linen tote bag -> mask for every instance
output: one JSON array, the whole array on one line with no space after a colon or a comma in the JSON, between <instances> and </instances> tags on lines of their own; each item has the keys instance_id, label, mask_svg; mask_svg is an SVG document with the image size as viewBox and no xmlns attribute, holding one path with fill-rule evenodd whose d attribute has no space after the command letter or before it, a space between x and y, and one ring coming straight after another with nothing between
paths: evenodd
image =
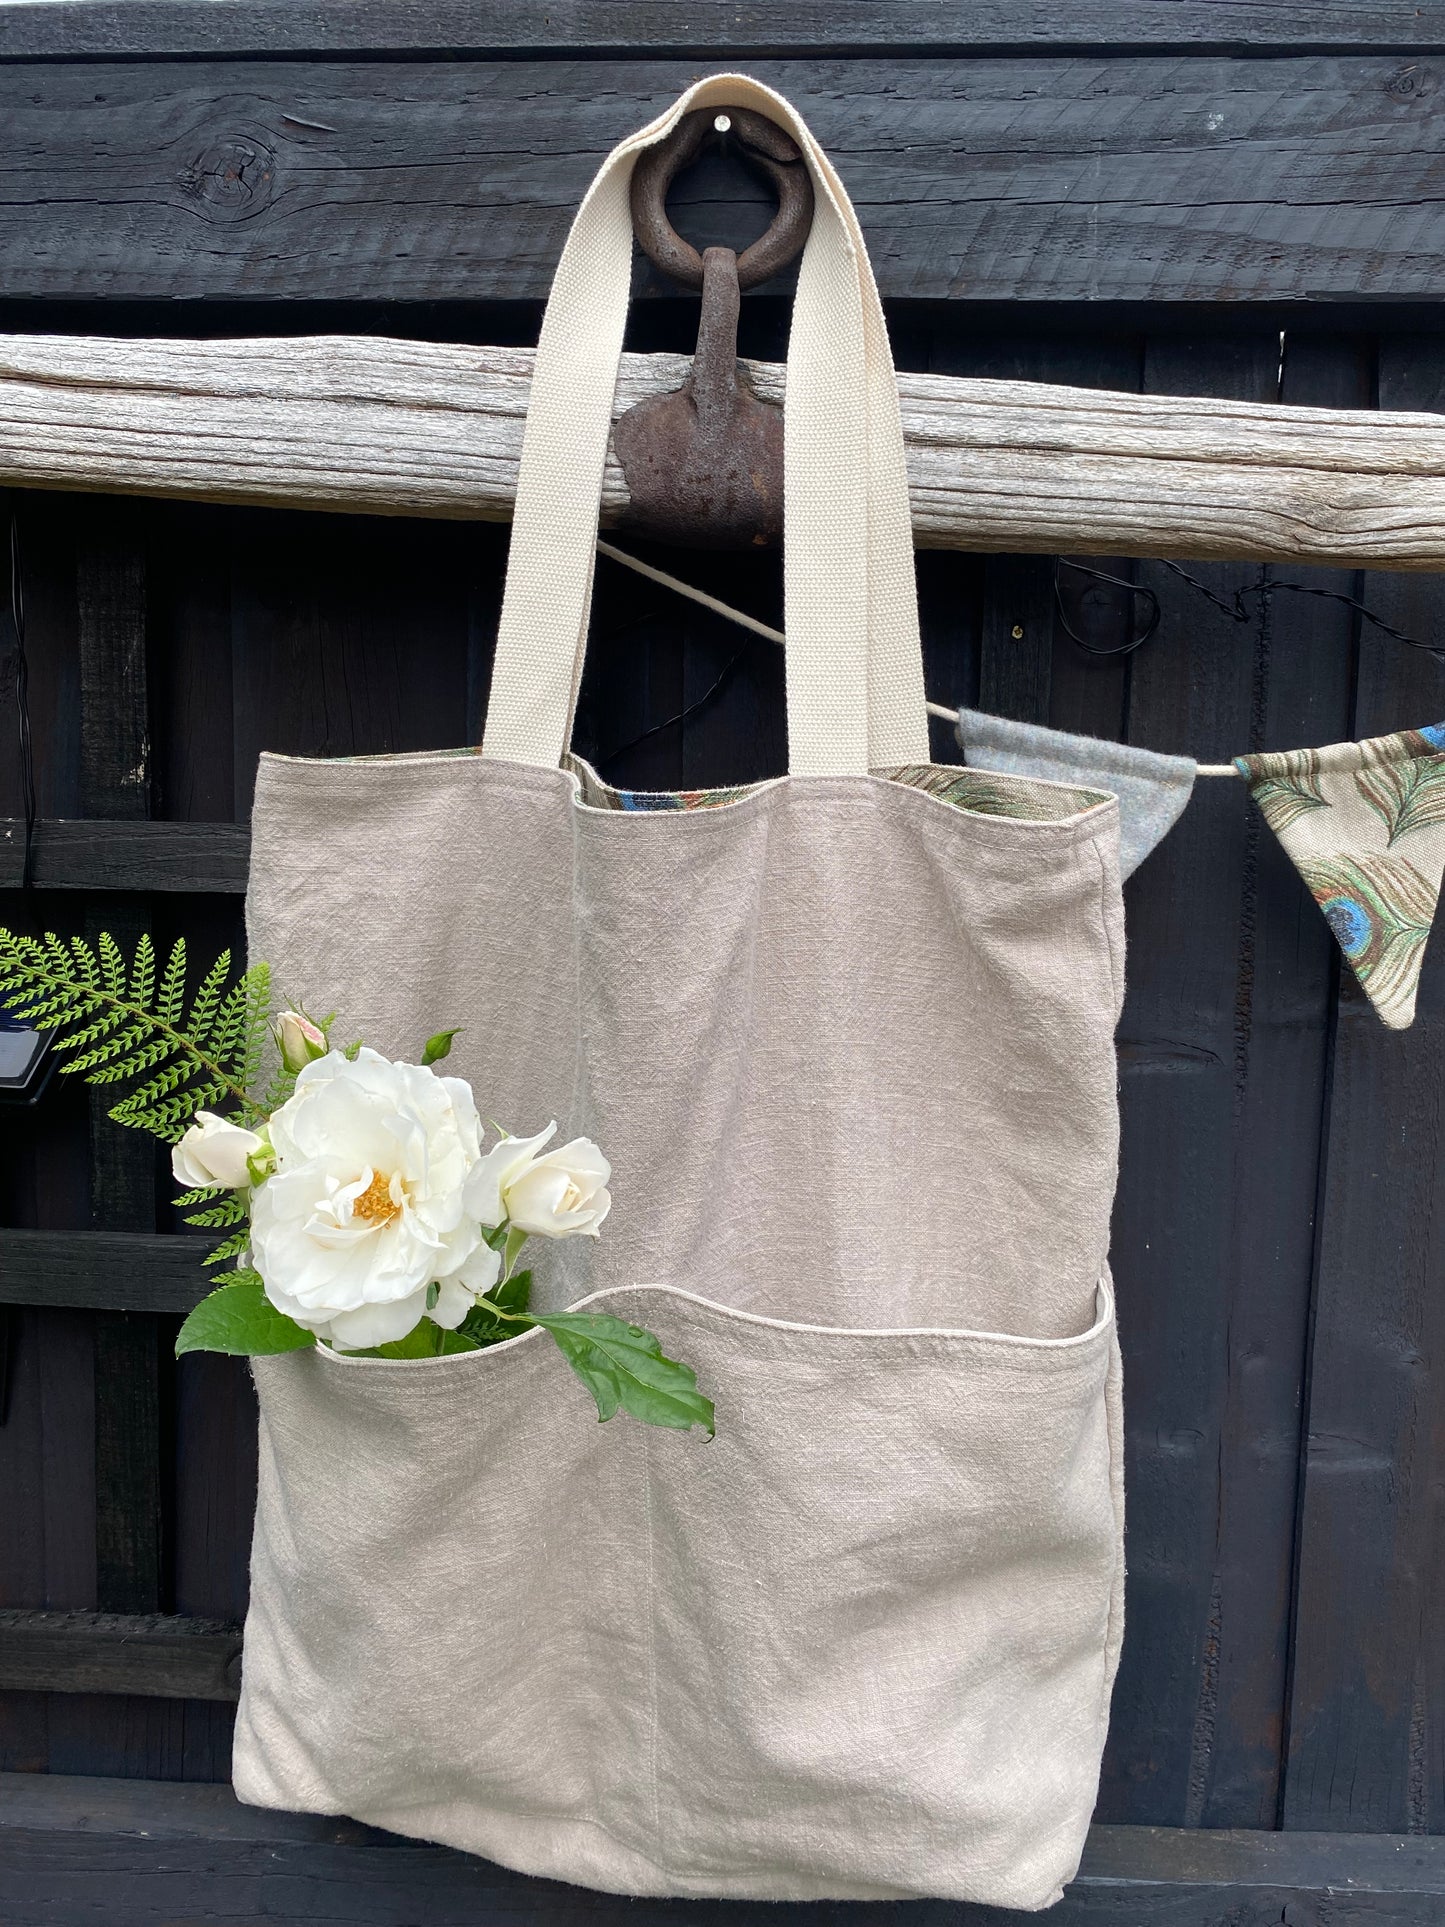
<instances>
[{"instance_id":1,"label":"linen tote bag","mask_svg":"<svg viewBox=\"0 0 1445 1927\"><path fill-rule=\"evenodd\" d=\"M542 1332L454 1358L402 1363L310 1350L254 1361L261 1411L260 1475L234 1777L242 1801L354 1817L538 1873L627 1894L777 1898L937 1896L1042 1908L1075 1871L1093 1803L1122 1621L1119 1371L1106 1252L1117 1137L1113 1035L1123 983L1116 802L1100 792L929 763L899 405L882 315L857 222L837 176L785 101L744 78L706 80L607 159L564 248L537 355L491 699L482 749L335 762L264 756L256 794L248 940L293 995L326 996L378 1050L406 1057L440 1023L464 1025L456 1054L484 1113L516 1125L547 1116L605 1146L614 1168L608 1237L560 1244L537 1275L538 1308L590 1303L652 1328L716 1401L716 1442L596 1417ZM613 792L567 750L587 630L595 528L629 286L631 164L694 106L756 107L798 139L816 181L817 212L800 270L786 380L787 776L739 790L649 797Z\"/></svg>"}]
</instances>

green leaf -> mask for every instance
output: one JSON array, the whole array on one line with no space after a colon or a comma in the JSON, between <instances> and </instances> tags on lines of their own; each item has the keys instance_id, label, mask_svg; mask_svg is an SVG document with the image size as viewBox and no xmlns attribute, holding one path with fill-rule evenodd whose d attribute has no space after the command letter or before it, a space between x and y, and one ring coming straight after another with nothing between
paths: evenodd
<instances>
[{"instance_id":1,"label":"green leaf","mask_svg":"<svg viewBox=\"0 0 1445 1927\"><path fill-rule=\"evenodd\" d=\"M573 1370L593 1395L601 1421L608 1421L620 1409L645 1423L685 1431L698 1424L712 1436L716 1432L713 1403L698 1391L693 1369L664 1356L657 1336L608 1314L571 1313L539 1316L533 1321L550 1332Z\"/></svg>"},{"instance_id":2,"label":"green leaf","mask_svg":"<svg viewBox=\"0 0 1445 1927\"><path fill-rule=\"evenodd\" d=\"M480 1349L476 1343L461 1331L441 1330L429 1319L424 1318L402 1339L351 1354L351 1356L414 1360L455 1355Z\"/></svg>"},{"instance_id":3,"label":"green leaf","mask_svg":"<svg viewBox=\"0 0 1445 1927\"><path fill-rule=\"evenodd\" d=\"M450 1054L454 1038L461 1033L460 1027L436 1032L427 1040L421 1060L423 1066L429 1066L444 1059Z\"/></svg>"},{"instance_id":4,"label":"green leaf","mask_svg":"<svg viewBox=\"0 0 1445 1927\"><path fill-rule=\"evenodd\" d=\"M251 1272L239 1281L222 1286L200 1302L185 1320L176 1342L176 1356L195 1351L208 1351L247 1356L274 1355L315 1345L315 1337L269 1303L259 1275Z\"/></svg>"},{"instance_id":5,"label":"green leaf","mask_svg":"<svg viewBox=\"0 0 1445 1927\"><path fill-rule=\"evenodd\" d=\"M529 1311L533 1273L528 1269L514 1274L487 1296L504 1311L524 1314Z\"/></svg>"}]
</instances>

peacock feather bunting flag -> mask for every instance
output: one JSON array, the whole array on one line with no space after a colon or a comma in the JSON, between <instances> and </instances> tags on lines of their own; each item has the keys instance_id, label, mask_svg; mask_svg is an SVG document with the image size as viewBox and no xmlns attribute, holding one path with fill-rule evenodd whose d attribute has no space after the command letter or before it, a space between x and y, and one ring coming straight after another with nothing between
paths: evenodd
<instances>
[{"instance_id":1,"label":"peacock feather bunting flag","mask_svg":"<svg viewBox=\"0 0 1445 1927\"><path fill-rule=\"evenodd\" d=\"M1234 760L1260 808L1319 905L1355 976L1387 1026L1404 1030L1413 1021L1419 976L1445 873L1445 727L1445 723L1355 743L1238 757Z\"/></svg>"}]
</instances>

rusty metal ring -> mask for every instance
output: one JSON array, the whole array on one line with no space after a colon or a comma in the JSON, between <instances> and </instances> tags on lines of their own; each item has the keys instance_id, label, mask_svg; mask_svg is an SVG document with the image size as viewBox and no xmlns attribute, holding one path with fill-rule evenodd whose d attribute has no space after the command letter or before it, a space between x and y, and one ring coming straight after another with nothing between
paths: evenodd
<instances>
[{"instance_id":1,"label":"rusty metal ring","mask_svg":"<svg viewBox=\"0 0 1445 1927\"><path fill-rule=\"evenodd\" d=\"M750 110L714 107L689 112L660 144L645 151L636 162L631 185L631 211L639 245L659 269L688 288L702 288L703 268L701 254L676 232L666 212L666 196L673 181L699 154L720 113L725 113L736 136L738 156L770 182L778 195L779 209L767 231L738 258L738 285L745 290L773 277L801 251L811 226L815 195L807 165L794 141L772 121Z\"/></svg>"}]
</instances>

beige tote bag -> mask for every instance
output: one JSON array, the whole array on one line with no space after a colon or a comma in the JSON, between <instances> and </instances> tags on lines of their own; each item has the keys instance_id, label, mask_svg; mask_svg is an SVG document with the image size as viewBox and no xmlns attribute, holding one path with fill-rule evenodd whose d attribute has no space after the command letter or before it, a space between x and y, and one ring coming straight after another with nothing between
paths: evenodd
<instances>
[{"instance_id":1,"label":"beige tote bag","mask_svg":"<svg viewBox=\"0 0 1445 1927\"><path fill-rule=\"evenodd\" d=\"M466 1026L454 1060L489 1117L593 1135L612 1158L615 1205L603 1238L557 1245L537 1279L540 1307L592 1302L654 1330L716 1400L715 1443L618 1419L604 1427L542 1332L475 1354L407 1364L308 1351L259 1360L260 1478L234 1776L244 1802L354 1817L528 1871L627 1894L774 1898L936 1896L1042 1908L1074 1873L1094 1801L1122 1616L1119 1372L1106 1254L1117 1137L1114 1029L1123 984L1116 802L1092 791L929 764L906 485L892 359L859 227L839 180L792 109L753 81L708 79L607 159L566 242L538 351L486 740L474 751L331 762L264 756L255 807L248 938L290 993L336 1009L379 1050L409 1057L440 1024ZM585 643L596 518L630 280L629 170L691 107L752 106L789 128L814 171L818 210L800 271L787 375L787 776L742 790L647 798L610 791L566 747Z\"/></svg>"}]
</instances>

